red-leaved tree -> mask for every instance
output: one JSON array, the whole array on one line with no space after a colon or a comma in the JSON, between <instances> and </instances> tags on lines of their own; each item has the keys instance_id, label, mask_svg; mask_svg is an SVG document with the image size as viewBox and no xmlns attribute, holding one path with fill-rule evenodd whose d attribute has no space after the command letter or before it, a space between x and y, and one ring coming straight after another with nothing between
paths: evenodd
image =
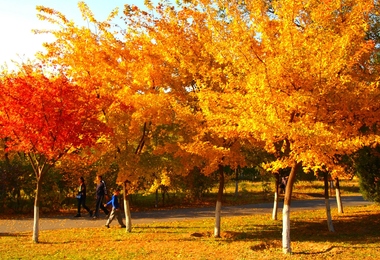
<instances>
[{"instance_id":1,"label":"red-leaved tree","mask_svg":"<svg viewBox=\"0 0 380 260\"><path fill-rule=\"evenodd\" d=\"M3 73L0 79L0 137L7 140L6 146L8 150L21 152L26 154L33 168L37 182L34 207L33 242L38 243L40 194L42 179L48 170L65 155L94 146L101 136L108 133L106 126L100 119L99 113L101 106L100 101L96 96L73 84L63 75L50 73L50 76L46 76L38 65L28 65L20 68L19 72Z\"/></svg>"}]
</instances>

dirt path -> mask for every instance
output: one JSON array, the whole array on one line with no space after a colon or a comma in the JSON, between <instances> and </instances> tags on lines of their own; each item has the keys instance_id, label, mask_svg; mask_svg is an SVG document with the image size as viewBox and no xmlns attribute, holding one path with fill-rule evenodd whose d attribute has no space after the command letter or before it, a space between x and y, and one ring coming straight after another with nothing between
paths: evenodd
<instances>
[{"instance_id":1,"label":"dirt path","mask_svg":"<svg viewBox=\"0 0 380 260\"><path fill-rule=\"evenodd\" d=\"M187 220L197 218L213 218L215 208L193 208L189 209L160 210L141 212L132 212L132 225L137 224ZM70 215L52 216L40 218L40 230L67 229L71 228L92 227L99 227L103 228L106 221L105 216L95 220L84 214L84 217L76 218ZM271 215L273 203L263 203L261 204L253 204L236 206L222 207L222 216L236 216L262 214L267 214ZM33 217L20 219L0 219L0 235L8 233L28 232L32 231L33 221ZM291 206L292 211L301 210L307 210L324 208L325 204L324 199L315 199L311 200L293 200ZM342 197L343 207L369 205L373 203L363 200L362 196L349 196ZM330 204L332 209L336 208L336 200L332 198ZM117 225L117 221L115 220L111 223L111 227ZM279 204L279 213L281 215L282 203Z\"/></svg>"}]
</instances>

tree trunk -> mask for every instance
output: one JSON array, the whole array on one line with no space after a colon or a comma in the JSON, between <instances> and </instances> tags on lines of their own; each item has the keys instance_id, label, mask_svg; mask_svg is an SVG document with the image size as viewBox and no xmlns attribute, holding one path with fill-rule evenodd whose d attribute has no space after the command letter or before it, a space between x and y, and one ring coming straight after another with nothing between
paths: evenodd
<instances>
[{"instance_id":1,"label":"tree trunk","mask_svg":"<svg viewBox=\"0 0 380 260\"><path fill-rule=\"evenodd\" d=\"M235 170L235 197L239 196L238 195L239 177L238 179L239 172L238 168L236 169Z\"/></svg>"},{"instance_id":2,"label":"tree trunk","mask_svg":"<svg viewBox=\"0 0 380 260\"><path fill-rule=\"evenodd\" d=\"M165 206L165 197L166 191L164 187L162 186L161 185L162 199L162 204L164 208Z\"/></svg>"},{"instance_id":3,"label":"tree trunk","mask_svg":"<svg viewBox=\"0 0 380 260\"><path fill-rule=\"evenodd\" d=\"M283 218L283 224L282 239L283 253L287 254L291 254L290 235L290 208L292 192L294 182L295 182L297 170L301 165L301 163L294 162L294 164L290 173L287 184L284 197Z\"/></svg>"},{"instance_id":4,"label":"tree trunk","mask_svg":"<svg viewBox=\"0 0 380 260\"><path fill-rule=\"evenodd\" d=\"M325 200L326 210L327 220L328 230L331 232L335 232L333 225L331 214L331 209L329 201L329 188L328 173L326 172L324 172L324 180L325 196Z\"/></svg>"},{"instance_id":5,"label":"tree trunk","mask_svg":"<svg viewBox=\"0 0 380 260\"><path fill-rule=\"evenodd\" d=\"M126 223L126 232L131 232L132 230L132 223L130 210L129 195L130 194L127 194L126 184L124 182L124 191L123 195L124 203L125 219Z\"/></svg>"},{"instance_id":6,"label":"tree trunk","mask_svg":"<svg viewBox=\"0 0 380 260\"><path fill-rule=\"evenodd\" d=\"M224 182L224 177L223 166L219 166L219 187L218 191L216 207L215 216L215 222L214 233L214 237L219 238L220 236L220 230L221 214L222 200L223 196Z\"/></svg>"},{"instance_id":7,"label":"tree trunk","mask_svg":"<svg viewBox=\"0 0 380 260\"><path fill-rule=\"evenodd\" d=\"M39 239L39 211L40 201L41 181L42 177L40 172L37 177L37 184L35 196L34 209L34 213L33 232L32 240L34 243L38 243L39 242L38 237Z\"/></svg>"},{"instance_id":8,"label":"tree trunk","mask_svg":"<svg viewBox=\"0 0 380 260\"><path fill-rule=\"evenodd\" d=\"M342 214L344 213L343 208L341 197L340 190L339 178L337 176L335 179L335 186L336 196L338 211L338 213Z\"/></svg>"},{"instance_id":9,"label":"tree trunk","mask_svg":"<svg viewBox=\"0 0 380 260\"><path fill-rule=\"evenodd\" d=\"M158 208L158 189L157 187L155 194L155 208Z\"/></svg>"},{"instance_id":10,"label":"tree trunk","mask_svg":"<svg viewBox=\"0 0 380 260\"><path fill-rule=\"evenodd\" d=\"M278 204L278 195L279 179L279 174L275 174L275 187L274 200L274 204L273 208L272 217L273 220L277 220Z\"/></svg>"}]
</instances>

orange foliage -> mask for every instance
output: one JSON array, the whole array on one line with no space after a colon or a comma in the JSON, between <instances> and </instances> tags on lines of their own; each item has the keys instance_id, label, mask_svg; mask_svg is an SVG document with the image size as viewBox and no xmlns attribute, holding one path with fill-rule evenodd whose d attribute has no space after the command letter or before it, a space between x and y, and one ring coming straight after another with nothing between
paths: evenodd
<instances>
[{"instance_id":1,"label":"orange foliage","mask_svg":"<svg viewBox=\"0 0 380 260\"><path fill-rule=\"evenodd\" d=\"M95 29L78 27L56 11L39 7L41 18L58 21L62 29L53 32L58 41L46 45L48 53L41 57L46 63L62 66L69 77L82 87L97 94L102 98L107 95L113 103L104 109L107 122L114 130L115 134L103 151L113 154L119 154L119 165L126 165L130 169L139 159L132 155L142 136L142 125L149 123L145 146L162 154L170 153L183 158L184 169L188 169L197 164L206 163L206 173L214 172L219 164L235 166L246 164L240 148L247 144L264 147L268 152L285 155L267 167L271 170L292 166L294 161L301 162L305 168L314 170L323 169L338 173L342 171L336 164L336 155L350 153L364 145L369 145L380 142L377 134L368 130L365 134L362 129L377 124L379 116L379 90L377 84L377 66L370 59L375 49L374 43L365 37L369 27L369 14L372 9L372 1L271 1L247 1L243 4L239 1L194 0L181 2L181 7L176 8L160 3L151 14L141 10L135 6L126 5L124 11L124 29L118 30L110 22L116 11L104 22L97 21L84 3L79 4L84 18L91 22ZM150 142L163 125L176 125L175 137L163 147ZM131 179L135 170L125 169Z\"/></svg>"},{"instance_id":2,"label":"orange foliage","mask_svg":"<svg viewBox=\"0 0 380 260\"><path fill-rule=\"evenodd\" d=\"M51 78L46 77L38 67L25 66L19 72L6 74L0 81L1 103L0 123L1 127L0 132L2 138L6 137L8 150L18 151L43 155L53 162L70 151L95 144L101 134L106 132L105 124L98 120L99 108L99 102L94 95L88 94L69 82L67 78L61 75Z\"/></svg>"},{"instance_id":3,"label":"orange foliage","mask_svg":"<svg viewBox=\"0 0 380 260\"><path fill-rule=\"evenodd\" d=\"M268 152L276 152L277 142L287 142L287 156L271 164L269 169L274 170L292 165L294 161L301 162L306 169L326 169L333 173L340 170L336 163L336 155L350 153L364 145L369 145L380 142L376 132L363 132L363 128L372 126L378 122L379 114L379 89L376 84L377 66L369 59L375 50L374 42L366 39L372 5L372 1L332 1L328 4L310 0L302 2L286 1L271 1L271 6L266 5L264 1L251 1L243 5L236 1L194 1L188 6L199 12L199 17L206 17L207 21L192 26L196 28L205 28L204 23L208 27L198 34L198 39L204 40L205 53L213 57L212 61L219 64L219 69L210 69L207 63L196 63L196 68L201 71L203 80L196 83L200 92L195 92L208 127L214 134L224 138L238 137L239 138L265 141ZM194 23L199 21L193 18Z\"/></svg>"}]
</instances>

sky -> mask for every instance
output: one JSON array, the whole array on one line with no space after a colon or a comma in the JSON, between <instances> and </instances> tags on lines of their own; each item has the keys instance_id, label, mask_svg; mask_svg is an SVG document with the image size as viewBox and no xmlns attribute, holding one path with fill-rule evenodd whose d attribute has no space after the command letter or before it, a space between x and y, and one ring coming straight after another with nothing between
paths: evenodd
<instances>
[{"instance_id":1,"label":"sky","mask_svg":"<svg viewBox=\"0 0 380 260\"><path fill-rule=\"evenodd\" d=\"M40 5L52 8L62 13L70 20L72 20L79 24L83 21L79 10L77 6L78 0L0 0L0 67L6 63L8 67L12 67L11 59L20 62L25 61L28 59L33 59L35 52L43 50L42 43L53 40L52 36L44 34L35 35L31 29L47 29L51 28L51 24L45 21L40 21L37 17L36 5ZM83 0L87 4L97 20L105 20L114 8L119 7L119 13L122 12L124 4L135 5L144 9L144 0ZM159 0L155 0L151 2L154 4Z\"/></svg>"}]
</instances>

